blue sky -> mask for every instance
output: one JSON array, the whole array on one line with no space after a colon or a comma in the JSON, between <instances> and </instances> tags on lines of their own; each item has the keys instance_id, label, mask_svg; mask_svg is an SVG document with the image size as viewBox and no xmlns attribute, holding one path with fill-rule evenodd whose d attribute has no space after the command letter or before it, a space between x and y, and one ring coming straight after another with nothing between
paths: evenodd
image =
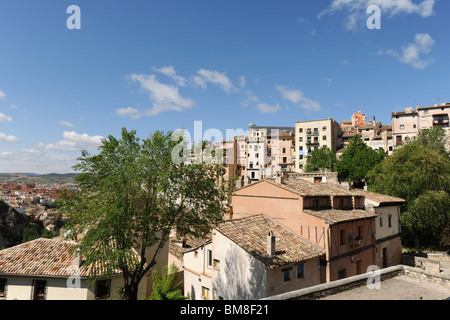
<instances>
[{"instance_id":1,"label":"blue sky","mask_svg":"<svg viewBox=\"0 0 450 320\"><path fill-rule=\"evenodd\" d=\"M350 119L352 113L358 110L386 124L391 124L390 113L417 104L424 106L450 101L449 56L450 48L448 18L450 11L450 2L446 0L288 0L206 1L182 0L81 1L43 0L39 1L1 0L0 12L0 172L70 172L82 148L94 152L101 138L110 135L118 137L122 127L137 130L138 136L145 137L154 130L174 130L183 127L193 132L194 121L202 121L203 130L217 128L225 134L226 129L246 129L248 124L291 126L297 121L334 117L338 122ZM381 30L369 30L366 25L368 4L377 4L381 9ZM68 29L66 21L72 14L65 12L70 5L77 5L81 11L81 29Z\"/></svg>"}]
</instances>

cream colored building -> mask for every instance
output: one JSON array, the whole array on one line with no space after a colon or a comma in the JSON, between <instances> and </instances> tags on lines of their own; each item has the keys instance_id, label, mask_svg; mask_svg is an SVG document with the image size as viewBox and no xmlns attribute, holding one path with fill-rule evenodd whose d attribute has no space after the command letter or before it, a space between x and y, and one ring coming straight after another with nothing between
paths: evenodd
<instances>
[{"instance_id":1,"label":"cream colored building","mask_svg":"<svg viewBox=\"0 0 450 320\"><path fill-rule=\"evenodd\" d=\"M0 251L0 300L89 300L102 299L112 296L119 288L123 287L123 277L120 272L107 277L98 269L94 278L90 277L94 274L94 267L82 265L82 260L71 251L74 246L73 242L41 238L9 248ZM147 293L147 279L144 278L139 287L138 298L143 298Z\"/></svg>"},{"instance_id":2,"label":"cream colored building","mask_svg":"<svg viewBox=\"0 0 450 320\"><path fill-rule=\"evenodd\" d=\"M332 149L337 149L339 146L338 138L341 130L339 124L332 118L329 119L297 122L295 124L295 172L302 172L306 164L309 154L314 150L322 147L326 147Z\"/></svg>"}]
</instances>

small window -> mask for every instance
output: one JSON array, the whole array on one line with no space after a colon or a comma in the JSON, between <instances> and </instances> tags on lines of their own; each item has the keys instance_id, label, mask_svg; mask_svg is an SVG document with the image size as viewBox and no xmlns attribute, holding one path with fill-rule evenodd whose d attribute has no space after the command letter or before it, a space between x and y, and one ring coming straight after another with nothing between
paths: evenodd
<instances>
[{"instance_id":1,"label":"small window","mask_svg":"<svg viewBox=\"0 0 450 320\"><path fill-rule=\"evenodd\" d=\"M346 269L341 269L343 270L339 270L338 273L338 277L339 279L343 279L347 277L347 274Z\"/></svg>"},{"instance_id":2,"label":"small window","mask_svg":"<svg viewBox=\"0 0 450 320\"><path fill-rule=\"evenodd\" d=\"M383 221L381 216L380 219L380 227L383 227Z\"/></svg>"},{"instance_id":3,"label":"small window","mask_svg":"<svg viewBox=\"0 0 450 320\"><path fill-rule=\"evenodd\" d=\"M302 262L297 264L297 277L298 279L303 278L304 278L304 263Z\"/></svg>"},{"instance_id":4,"label":"small window","mask_svg":"<svg viewBox=\"0 0 450 320\"><path fill-rule=\"evenodd\" d=\"M203 286L202 287L202 298L206 300L209 300L210 298L210 289Z\"/></svg>"},{"instance_id":5,"label":"small window","mask_svg":"<svg viewBox=\"0 0 450 320\"><path fill-rule=\"evenodd\" d=\"M400 129L404 129L406 127L404 125L400 125Z\"/></svg>"},{"instance_id":6,"label":"small window","mask_svg":"<svg viewBox=\"0 0 450 320\"><path fill-rule=\"evenodd\" d=\"M220 270L220 260L216 259L214 259L213 266L215 270Z\"/></svg>"},{"instance_id":7,"label":"small window","mask_svg":"<svg viewBox=\"0 0 450 320\"><path fill-rule=\"evenodd\" d=\"M345 229L341 229L340 232L340 245L345 245L346 243L346 231Z\"/></svg>"},{"instance_id":8,"label":"small window","mask_svg":"<svg viewBox=\"0 0 450 320\"><path fill-rule=\"evenodd\" d=\"M0 279L0 298L6 298L6 286L7 280L5 279Z\"/></svg>"},{"instance_id":9,"label":"small window","mask_svg":"<svg viewBox=\"0 0 450 320\"><path fill-rule=\"evenodd\" d=\"M46 298L47 287L47 283L46 281L42 281L34 280L33 283L33 300L45 300Z\"/></svg>"},{"instance_id":10,"label":"small window","mask_svg":"<svg viewBox=\"0 0 450 320\"><path fill-rule=\"evenodd\" d=\"M283 277L284 282L290 281L291 279L291 272L292 268L287 268L289 269L282 269Z\"/></svg>"},{"instance_id":11,"label":"small window","mask_svg":"<svg viewBox=\"0 0 450 320\"><path fill-rule=\"evenodd\" d=\"M110 295L110 280L96 280L95 285L95 299L105 299L109 297Z\"/></svg>"},{"instance_id":12,"label":"small window","mask_svg":"<svg viewBox=\"0 0 450 320\"><path fill-rule=\"evenodd\" d=\"M299 142L303 142L303 137L299 137Z\"/></svg>"},{"instance_id":13,"label":"small window","mask_svg":"<svg viewBox=\"0 0 450 320\"><path fill-rule=\"evenodd\" d=\"M303 132L303 128L299 128L299 133L302 133Z\"/></svg>"},{"instance_id":14,"label":"small window","mask_svg":"<svg viewBox=\"0 0 450 320\"><path fill-rule=\"evenodd\" d=\"M325 134L322 138L323 141L326 141L327 140L327 136Z\"/></svg>"},{"instance_id":15,"label":"small window","mask_svg":"<svg viewBox=\"0 0 450 320\"><path fill-rule=\"evenodd\" d=\"M195 251L194 254L194 258L198 258L198 251Z\"/></svg>"},{"instance_id":16,"label":"small window","mask_svg":"<svg viewBox=\"0 0 450 320\"><path fill-rule=\"evenodd\" d=\"M327 130L327 127L325 126L323 126L322 130L325 131Z\"/></svg>"},{"instance_id":17,"label":"small window","mask_svg":"<svg viewBox=\"0 0 450 320\"><path fill-rule=\"evenodd\" d=\"M392 227L392 216L389 216L388 219L388 226L391 227Z\"/></svg>"},{"instance_id":18,"label":"small window","mask_svg":"<svg viewBox=\"0 0 450 320\"><path fill-rule=\"evenodd\" d=\"M212 267L213 263L212 255L212 251L211 250L207 250L207 259L208 267Z\"/></svg>"},{"instance_id":19,"label":"small window","mask_svg":"<svg viewBox=\"0 0 450 320\"><path fill-rule=\"evenodd\" d=\"M285 153L286 153L286 149L287 148L283 147L282 152Z\"/></svg>"}]
</instances>

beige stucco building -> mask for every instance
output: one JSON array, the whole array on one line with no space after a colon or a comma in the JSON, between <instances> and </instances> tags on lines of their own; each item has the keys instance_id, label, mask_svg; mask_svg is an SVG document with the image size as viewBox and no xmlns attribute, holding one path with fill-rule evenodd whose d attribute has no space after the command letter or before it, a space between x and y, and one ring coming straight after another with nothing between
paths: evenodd
<instances>
[{"instance_id":1,"label":"beige stucco building","mask_svg":"<svg viewBox=\"0 0 450 320\"><path fill-rule=\"evenodd\" d=\"M328 119L309 121L296 121L295 126L295 172L302 172L306 164L308 156L313 150L323 147L326 147L332 149L337 149L339 146L339 135L341 130L339 124L332 118Z\"/></svg>"},{"instance_id":2,"label":"beige stucco building","mask_svg":"<svg viewBox=\"0 0 450 320\"><path fill-rule=\"evenodd\" d=\"M73 242L40 238L29 242L5 249L0 251L0 299L9 300L89 300L102 299L113 295L117 289L123 287L123 275L119 272L106 278L100 267L86 266L82 265L82 260L71 251L74 246ZM146 297L147 279L143 279L139 287L138 298Z\"/></svg>"}]
</instances>

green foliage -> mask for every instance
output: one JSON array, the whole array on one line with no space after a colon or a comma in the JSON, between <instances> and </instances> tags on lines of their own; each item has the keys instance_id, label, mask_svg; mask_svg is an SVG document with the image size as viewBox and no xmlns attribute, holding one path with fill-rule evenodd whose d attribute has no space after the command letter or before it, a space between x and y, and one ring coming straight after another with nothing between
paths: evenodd
<instances>
[{"instance_id":1,"label":"green foliage","mask_svg":"<svg viewBox=\"0 0 450 320\"><path fill-rule=\"evenodd\" d=\"M336 155L336 151L326 147L322 147L312 151L309 156L305 168L305 172L313 172L317 171L324 170L334 171L337 160Z\"/></svg>"},{"instance_id":2,"label":"green foliage","mask_svg":"<svg viewBox=\"0 0 450 320\"><path fill-rule=\"evenodd\" d=\"M150 300L186 300L188 297L182 295L181 289L183 285L183 281L178 281L179 276L178 273L178 269L173 263L169 270L168 266L164 266L162 271L162 275L158 277L158 271L154 270L152 274L153 284L153 291L149 299Z\"/></svg>"},{"instance_id":3,"label":"green foliage","mask_svg":"<svg viewBox=\"0 0 450 320\"><path fill-rule=\"evenodd\" d=\"M192 164L185 161L179 161L179 156L184 156L186 161L190 158L186 149L186 142L183 136L157 131L147 138L141 141L134 130L129 132L123 127L120 141L111 135L104 139L97 155L92 155L83 150L74 169L81 172L75 179L82 190L76 193L66 193L59 205L61 211L67 213L70 218L66 228L72 230L74 235L84 234L80 243L80 251L86 258L86 264L107 261L106 272L111 275L117 268L123 272L125 287L125 293L128 299L136 299L138 286L143 276L155 265L157 255L167 242L170 232L175 230L182 235L202 236L210 231L213 226L222 221L227 202L226 184L221 183L225 169L219 165L207 165L202 162ZM148 247L153 249L152 255L147 262L145 253ZM133 248L137 250L139 258L130 253Z\"/></svg>"},{"instance_id":4,"label":"green foliage","mask_svg":"<svg viewBox=\"0 0 450 320\"><path fill-rule=\"evenodd\" d=\"M386 152L382 149L375 150L365 144L359 135L355 135L350 141L345 152L342 155L340 160L336 164L336 169L341 179L351 182L361 182L366 179L366 174L386 157Z\"/></svg>"},{"instance_id":5,"label":"green foliage","mask_svg":"<svg viewBox=\"0 0 450 320\"><path fill-rule=\"evenodd\" d=\"M421 131L416 141L409 141L373 169L368 175L369 190L406 199L406 203L402 209L402 217L401 215L403 239L407 245L409 241L413 241L417 250L420 243L431 245L437 245L441 242L445 243L445 229L450 220L450 206L449 202L450 182L450 159L444 147L445 139L445 133L435 128Z\"/></svg>"}]
</instances>

